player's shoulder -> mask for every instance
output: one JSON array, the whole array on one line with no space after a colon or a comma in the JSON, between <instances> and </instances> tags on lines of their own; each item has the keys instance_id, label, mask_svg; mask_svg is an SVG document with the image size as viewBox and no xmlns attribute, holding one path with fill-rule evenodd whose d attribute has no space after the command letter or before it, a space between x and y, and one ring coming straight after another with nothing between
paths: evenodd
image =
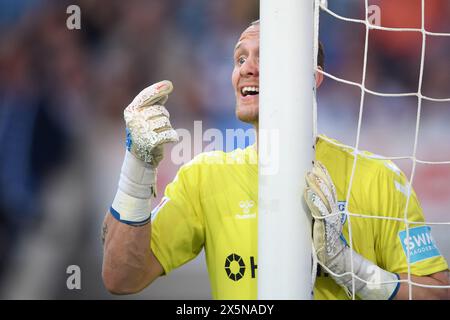
<instances>
[{"instance_id":1,"label":"player's shoulder","mask_svg":"<svg viewBox=\"0 0 450 320\"><path fill-rule=\"evenodd\" d=\"M398 166L393 162L385 157L366 150L358 150L357 155L358 155L357 164L360 169L359 172L362 172L366 177L371 176L374 178L384 178L388 177L392 178L396 176L403 179L406 177ZM351 168L353 164L356 153L354 147L345 144L337 140L322 134L318 136L316 146L318 156L324 158L325 162L327 161L340 162L344 165Z\"/></svg>"},{"instance_id":2,"label":"player's shoulder","mask_svg":"<svg viewBox=\"0 0 450 320\"><path fill-rule=\"evenodd\" d=\"M216 170L222 168L227 168L223 165L228 165L243 164L252 163L252 159L257 164L257 153L254 144L244 149L238 148L228 152L218 150L203 152L197 155L190 161L182 166L180 170L186 171L205 170L209 170L211 169Z\"/></svg>"},{"instance_id":3,"label":"player's shoulder","mask_svg":"<svg viewBox=\"0 0 450 320\"><path fill-rule=\"evenodd\" d=\"M218 150L213 150L215 151L203 152L195 156L194 158L184 165L184 167L190 168L191 167L197 167L206 165L217 164L221 163L225 158L226 153L224 151Z\"/></svg>"}]
</instances>

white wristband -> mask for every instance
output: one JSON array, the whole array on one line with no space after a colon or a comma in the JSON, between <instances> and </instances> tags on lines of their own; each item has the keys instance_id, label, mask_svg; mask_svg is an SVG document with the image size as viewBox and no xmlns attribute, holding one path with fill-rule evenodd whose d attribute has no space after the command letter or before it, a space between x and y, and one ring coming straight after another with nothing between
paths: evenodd
<instances>
[{"instance_id":1,"label":"white wristband","mask_svg":"<svg viewBox=\"0 0 450 320\"><path fill-rule=\"evenodd\" d=\"M125 156L118 185L118 189L111 207L111 214L118 220L124 223L132 225L141 225L146 223L150 220L151 208L151 197L156 195L156 169L149 164L135 157L127 150Z\"/></svg>"}]
</instances>

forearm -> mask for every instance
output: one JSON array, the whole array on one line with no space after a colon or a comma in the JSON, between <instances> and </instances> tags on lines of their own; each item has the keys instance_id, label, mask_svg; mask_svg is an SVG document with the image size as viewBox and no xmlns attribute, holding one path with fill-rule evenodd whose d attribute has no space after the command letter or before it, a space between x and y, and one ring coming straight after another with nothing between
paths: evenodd
<instances>
[{"instance_id":1,"label":"forearm","mask_svg":"<svg viewBox=\"0 0 450 320\"><path fill-rule=\"evenodd\" d=\"M116 221L108 211L105 217L102 230L102 236L104 240L104 249L102 275L105 286L111 292L115 294L128 294L138 292L148 286L153 278L152 275L157 270L150 270L152 255L150 247L151 227L151 223L141 226L132 226Z\"/></svg>"},{"instance_id":2,"label":"forearm","mask_svg":"<svg viewBox=\"0 0 450 320\"><path fill-rule=\"evenodd\" d=\"M382 299L409 300L409 286L407 281L408 275L404 273L400 274L391 273L379 267L355 252L352 255L355 275L367 282L367 284L355 279L355 287L357 295L362 299ZM449 288L433 288L414 285L412 287L412 299L423 300L427 299L432 300L440 300L449 299ZM425 276L411 276L411 281L422 285L437 286L449 286L448 272L444 271ZM350 248L346 248L342 254L342 258L340 263L342 268L339 273L345 273L351 270ZM352 286L352 276L344 276L334 279L337 283L348 288L351 292ZM331 268L336 269L332 264ZM385 283L379 285L376 283Z\"/></svg>"},{"instance_id":3,"label":"forearm","mask_svg":"<svg viewBox=\"0 0 450 320\"><path fill-rule=\"evenodd\" d=\"M166 101L173 88L171 81L161 81L141 91L125 109L124 114L127 132L126 152L120 175L117 192L111 206L110 212L105 217L102 234L104 245L103 268L102 273L104 284L109 291L116 294L126 294L139 292L146 287L163 272L163 268L152 252L150 247L151 235L151 200L156 197L156 183L157 167L163 156L163 147L165 143L176 142L178 138L176 131L170 126L169 114L163 105Z\"/></svg>"},{"instance_id":4,"label":"forearm","mask_svg":"<svg viewBox=\"0 0 450 320\"><path fill-rule=\"evenodd\" d=\"M450 289L446 288L431 288L412 285L412 298L419 300L446 300L450 299L449 293ZM444 273L439 273L439 275L418 277L419 276L411 276L411 281L417 283L425 285L440 286L449 286L448 275L445 271ZM409 287L408 282L401 282L401 284L397 294L395 297L396 300L409 300ZM408 275L406 274L399 274L401 280L408 280Z\"/></svg>"}]
</instances>

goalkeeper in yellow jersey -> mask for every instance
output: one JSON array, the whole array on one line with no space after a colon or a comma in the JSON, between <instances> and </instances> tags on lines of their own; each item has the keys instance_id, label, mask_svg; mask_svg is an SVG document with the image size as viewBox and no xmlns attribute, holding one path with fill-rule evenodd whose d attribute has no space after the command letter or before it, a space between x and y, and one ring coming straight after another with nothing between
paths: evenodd
<instances>
[{"instance_id":1,"label":"goalkeeper in yellow jersey","mask_svg":"<svg viewBox=\"0 0 450 320\"><path fill-rule=\"evenodd\" d=\"M213 298L218 299L256 299L258 268L257 244L258 178L257 151L255 145L227 153L216 151L201 154L180 168L172 183L167 186L162 201L151 212L151 200L154 196L157 167L163 156L163 144L177 141L177 134L171 126L168 113L164 105L173 88L171 82L163 81L143 90L124 111L127 130L127 148L116 195L104 221L103 230L104 245L103 278L106 288L113 293L126 294L139 292L157 278L190 261L204 248ZM413 191L408 202L407 181L403 173L391 162L374 158L367 154L359 155L352 185L348 211L371 216L383 216L389 219L351 217L351 243L349 235L349 219L345 219L346 196L354 159L353 151L324 136L319 136L316 147L316 163L306 178L307 186L304 196L314 218L313 242L321 267L315 282L314 295L315 299L347 299L353 295L361 299L409 299L408 282L398 280L408 280L408 260L413 283L435 286L448 286L448 266L433 240L430 227L423 224L424 219L421 208ZM259 94L259 22L253 22L241 35L235 47L232 81L236 97L236 114L239 119L258 128ZM413 286L413 299L448 299L448 289ZM407 229L403 220L406 212L411 223ZM319 66L323 68L323 51L319 50ZM322 75L317 73L317 87L322 83ZM356 278L351 275L352 269Z\"/></svg>"}]
</instances>

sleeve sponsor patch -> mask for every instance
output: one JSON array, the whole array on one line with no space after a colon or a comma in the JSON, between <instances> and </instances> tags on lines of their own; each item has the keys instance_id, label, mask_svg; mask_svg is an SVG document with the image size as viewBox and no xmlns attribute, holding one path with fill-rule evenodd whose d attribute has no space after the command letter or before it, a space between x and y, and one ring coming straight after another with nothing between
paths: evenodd
<instances>
[{"instance_id":1,"label":"sleeve sponsor patch","mask_svg":"<svg viewBox=\"0 0 450 320\"><path fill-rule=\"evenodd\" d=\"M407 249L409 245L410 262L411 264L425 260L430 258L437 257L441 255L431 234L431 228L428 226L420 226L420 227L409 228L409 238L407 238L406 230L399 232L399 236L406 258L407 256Z\"/></svg>"}]
</instances>

